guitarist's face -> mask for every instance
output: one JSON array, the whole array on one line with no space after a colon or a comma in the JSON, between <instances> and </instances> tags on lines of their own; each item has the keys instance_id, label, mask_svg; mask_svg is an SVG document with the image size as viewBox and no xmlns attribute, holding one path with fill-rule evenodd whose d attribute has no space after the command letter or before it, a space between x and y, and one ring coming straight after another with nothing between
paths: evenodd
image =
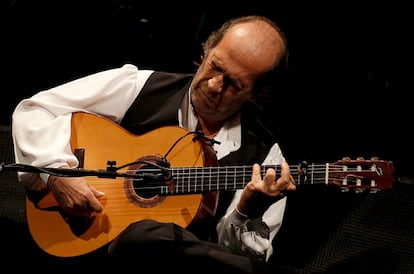
<instances>
[{"instance_id":1,"label":"guitarist's face","mask_svg":"<svg viewBox=\"0 0 414 274\"><path fill-rule=\"evenodd\" d=\"M229 29L218 44L208 52L208 55L204 58L197 71L192 84L192 103L198 115L205 121L213 125L223 124L225 120L238 111L249 100L253 98L253 89L258 78L272 68L272 67L278 59L283 54L284 48L279 36L274 29L265 23L260 22L249 22L236 25Z\"/></svg>"}]
</instances>

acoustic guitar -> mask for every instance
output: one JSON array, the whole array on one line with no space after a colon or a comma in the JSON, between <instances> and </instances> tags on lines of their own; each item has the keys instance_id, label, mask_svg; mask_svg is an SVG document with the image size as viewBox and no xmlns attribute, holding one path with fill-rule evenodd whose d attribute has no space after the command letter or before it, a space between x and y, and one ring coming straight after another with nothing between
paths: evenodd
<instances>
[{"instance_id":1,"label":"acoustic guitar","mask_svg":"<svg viewBox=\"0 0 414 274\"><path fill-rule=\"evenodd\" d=\"M40 248L50 254L61 257L72 257L89 253L107 244L131 223L149 218L164 222L173 222L184 227L211 217L215 214L219 191L241 189L251 180L252 166L219 166L209 143L200 133L188 131L180 127L170 126L159 128L142 135L134 135L108 119L92 114L78 112L73 114L72 123L71 148L80 160L79 174L86 173L85 179L92 185L107 194L101 199L103 211L88 218L65 216L51 193L43 193L35 201L27 195L26 202L26 211L28 224L31 235ZM368 160L358 159L354 160L344 159L333 163L315 164L302 164L290 167L297 184L319 184L334 185L344 189L364 190L375 191L392 188L394 168L392 162L375 159ZM263 175L268 167L273 167L278 172L279 166L261 166Z\"/></svg>"}]
</instances>

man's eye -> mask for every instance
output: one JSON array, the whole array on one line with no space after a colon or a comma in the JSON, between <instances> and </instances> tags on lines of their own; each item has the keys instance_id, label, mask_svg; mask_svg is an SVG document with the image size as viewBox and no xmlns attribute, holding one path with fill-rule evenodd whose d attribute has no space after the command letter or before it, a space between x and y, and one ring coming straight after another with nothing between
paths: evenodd
<instances>
[{"instance_id":1,"label":"man's eye","mask_svg":"<svg viewBox=\"0 0 414 274\"><path fill-rule=\"evenodd\" d=\"M223 72L222 70L216 63L212 62L208 62L208 63L212 69L217 71L219 72Z\"/></svg>"},{"instance_id":2,"label":"man's eye","mask_svg":"<svg viewBox=\"0 0 414 274\"><path fill-rule=\"evenodd\" d=\"M235 88L236 89L241 92L242 92L244 88L242 84L240 82L233 79L230 79L230 80L232 84Z\"/></svg>"}]
</instances>

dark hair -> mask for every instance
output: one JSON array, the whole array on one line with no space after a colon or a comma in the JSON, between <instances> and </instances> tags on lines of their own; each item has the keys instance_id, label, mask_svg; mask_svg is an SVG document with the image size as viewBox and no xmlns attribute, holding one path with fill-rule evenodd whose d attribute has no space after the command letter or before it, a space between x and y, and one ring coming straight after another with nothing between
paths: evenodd
<instances>
[{"instance_id":1,"label":"dark hair","mask_svg":"<svg viewBox=\"0 0 414 274\"><path fill-rule=\"evenodd\" d=\"M209 54L210 50L216 47L228 30L237 24L255 21L263 21L273 27L280 36L285 47L285 51L283 55L272 68L258 79L255 85L253 92L254 95L251 102L261 109L270 100L268 100L271 95L271 90L275 88L276 85L278 85L282 78L281 77L282 72L288 68L288 55L289 57L288 43L284 33L276 23L267 17L259 15L249 15L240 17L232 18L227 21L218 29L212 32L202 45L203 53L202 51L201 62Z\"/></svg>"}]
</instances>

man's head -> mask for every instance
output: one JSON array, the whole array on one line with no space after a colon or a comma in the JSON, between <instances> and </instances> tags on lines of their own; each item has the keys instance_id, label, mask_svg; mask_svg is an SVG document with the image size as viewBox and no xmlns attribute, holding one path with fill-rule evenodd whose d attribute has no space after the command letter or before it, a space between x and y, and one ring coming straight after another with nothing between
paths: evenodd
<instances>
[{"instance_id":1,"label":"man's head","mask_svg":"<svg viewBox=\"0 0 414 274\"><path fill-rule=\"evenodd\" d=\"M227 21L217 30L211 33L203 44L203 54L202 59L208 56L210 51L217 46L227 32L236 25L247 23L251 24L252 28L251 29L254 33L251 35L258 35L257 40L251 42L259 43L262 42L278 47L276 50L279 58L274 60L273 69L278 67L287 65L288 47L286 37L282 31L273 21L266 17L262 16L245 16L243 17L233 18ZM254 38L254 36L248 36L247 39ZM264 29L260 29L262 25Z\"/></svg>"},{"instance_id":2,"label":"man's head","mask_svg":"<svg viewBox=\"0 0 414 274\"><path fill-rule=\"evenodd\" d=\"M248 16L232 19L223 24L221 28L211 34L203 45L203 51L202 61L192 82L192 102L200 118L211 124L221 123L236 112L248 101L254 101L264 89L269 76L281 65L286 64L288 51L287 43L283 33L272 21L267 18L259 16Z\"/></svg>"}]
</instances>

